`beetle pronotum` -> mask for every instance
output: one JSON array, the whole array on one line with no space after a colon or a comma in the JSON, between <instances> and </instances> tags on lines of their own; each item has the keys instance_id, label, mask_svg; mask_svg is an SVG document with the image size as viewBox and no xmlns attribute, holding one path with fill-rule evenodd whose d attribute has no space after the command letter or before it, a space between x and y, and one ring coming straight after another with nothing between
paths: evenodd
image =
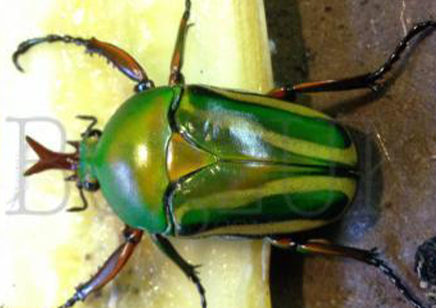
<instances>
[{"instance_id":1,"label":"beetle pronotum","mask_svg":"<svg viewBox=\"0 0 436 308\"><path fill-rule=\"evenodd\" d=\"M204 86L186 85L182 71L184 44L187 32L191 1L187 0L181 21L170 69L169 86L156 87L139 63L125 51L106 42L63 35L50 35L23 41L13 55L14 64L20 71L19 57L34 46L46 42L60 42L83 46L91 53L97 53L112 63L125 75L136 82L135 95L123 104L110 120L103 131L93 128L97 120L93 117L81 117L92 122L82 135L82 141L70 144L77 150L73 153L63 154L50 151L28 136L27 140L41 160L25 172L26 176L49 169L64 169L74 171L68 180L75 181L84 202L83 207L68 209L72 211L86 210L85 190L91 192L101 189L110 206L126 225L124 232L125 240L91 279L78 287L73 296L61 307L70 307L113 279L127 262L140 241L144 231L149 232L156 244L197 286L203 308L207 306L205 292L195 267L184 260L171 244L167 236L183 237L226 236L267 238L273 246L304 252L347 257L375 266L391 280L410 303L416 307L425 307L408 289L396 273L372 250L364 250L316 240L301 240L282 235L323 226L340 218L354 197L358 175L355 145L345 128L323 113L289 102L298 94L325 91L341 91L364 88L377 89L377 84L399 59L411 40L421 33L436 26L434 21L419 23L408 32L386 62L374 72L349 78L291 85L272 90L264 96Z\"/></svg>"}]
</instances>

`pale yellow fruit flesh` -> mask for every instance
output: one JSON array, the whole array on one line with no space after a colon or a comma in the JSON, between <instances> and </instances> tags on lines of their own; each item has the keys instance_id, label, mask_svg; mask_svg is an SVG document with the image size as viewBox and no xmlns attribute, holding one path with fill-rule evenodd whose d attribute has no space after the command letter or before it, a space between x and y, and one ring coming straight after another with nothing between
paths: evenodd
<instances>
[{"instance_id":1,"label":"pale yellow fruit flesh","mask_svg":"<svg viewBox=\"0 0 436 308\"><path fill-rule=\"evenodd\" d=\"M40 211L36 215L16 214L20 205L18 195L24 193L20 185L19 126L16 118L43 117L59 120L63 125L69 139L77 139L87 124L74 118L79 114L96 115L99 119L101 128L119 105L131 95L134 84L98 56L85 55L82 48L60 44L47 45L36 48L23 57L21 62L27 73L21 75L11 66L10 56L18 43L25 39L50 33L65 33L86 38L93 36L117 45L130 53L140 62L157 85L167 85L171 55L184 4L182 0L88 1L21 0L13 2L0 2L0 204L0 307L56 307L65 302L72 294L76 285L87 280L119 243L122 224L110 210L100 194L88 195L90 207L85 213L65 213L65 207L55 214L41 216L41 211L53 210L69 195L67 207L81 205L73 184L65 184L62 179L68 173L50 172L26 179L26 210ZM196 83L261 92L265 92L273 86L262 0L238 1L193 0L192 23L187 40L184 72L187 83ZM270 307L268 280L269 246L259 241L229 241L221 239L201 240L172 240L181 254L194 264L201 264L200 276L206 289L209 307L265 308ZM200 307L199 296L194 286L149 240L147 235L123 272L97 296L91 295L80 307ZM53 149L60 149L60 133L57 127L45 121L27 123L25 132ZM29 150L25 157L33 157Z\"/></svg>"}]
</instances>

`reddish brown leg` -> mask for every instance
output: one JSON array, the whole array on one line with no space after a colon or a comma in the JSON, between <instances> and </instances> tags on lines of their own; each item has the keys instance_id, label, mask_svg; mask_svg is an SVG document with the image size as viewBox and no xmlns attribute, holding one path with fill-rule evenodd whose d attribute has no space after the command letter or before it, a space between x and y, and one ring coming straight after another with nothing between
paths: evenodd
<instances>
[{"instance_id":1,"label":"reddish brown leg","mask_svg":"<svg viewBox=\"0 0 436 308\"><path fill-rule=\"evenodd\" d=\"M170 69L169 85L184 84L184 77L181 71L183 64L184 49L185 45L186 37L189 27L188 22L190 14L191 4L191 0L185 0L185 9L184 13L180 22L175 48L173 54Z\"/></svg>"},{"instance_id":2,"label":"reddish brown leg","mask_svg":"<svg viewBox=\"0 0 436 308\"><path fill-rule=\"evenodd\" d=\"M143 91L149 88L154 87L154 83L150 80L142 67L134 58L125 51L109 43L100 41L94 38L89 39L85 39L77 37L72 37L68 35L50 35L43 37L30 39L22 42L12 56L14 63L18 70L24 71L19 62L19 57L33 47L42 43L50 43L57 42L70 43L85 47L88 53L92 54L96 53L108 60L125 75L129 78L137 82L135 89L137 91Z\"/></svg>"},{"instance_id":3,"label":"reddish brown leg","mask_svg":"<svg viewBox=\"0 0 436 308\"><path fill-rule=\"evenodd\" d=\"M401 279L385 261L381 259L375 249L369 250L365 250L349 247L333 244L326 241L316 240L311 240L303 242L296 242L289 238L275 239L270 239L271 244L279 248L294 250L303 253L320 254L330 256L335 256L349 258L374 266L390 279L390 280L397 288L404 297L416 308L426 308L420 301L406 286Z\"/></svg>"},{"instance_id":4,"label":"reddish brown leg","mask_svg":"<svg viewBox=\"0 0 436 308\"><path fill-rule=\"evenodd\" d=\"M376 79L371 78L371 74L367 74L351 78L338 80L329 80L303 83L295 85L288 85L278 88L272 90L267 94L275 98L292 101L295 100L296 94L301 93L329 92L334 91L342 91L366 88L370 88L377 91L377 84L375 83L380 77Z\"/></svg>"},{"instance_id":5,"label":"reddish brown leg","mask_svg":"<svg viewBox=\"0 0 436 308\"><path fill-rule=\"evenodd\" d=\"M93 277L85 283L78 286L73 296L63 305L58 308L63 308L71 307L78 301L84 301L90 293L94 292L102 288L118 274L130 258L141 239L143 234L142 230L131 228L127 226L126 227L123 232L125 242L118 247L107 260L104 264Z\"/></svg>"},{"instance_id":6,"label":"reddish brown leg","mask_svg":"<svg viewBox=\"0 0 436 308\"><path fill-rule=\"evenodd\" d=\"M383 65L373 72L349 78L337 80L329 80L305 83L294 85L289 85L271 90L268 94L273 97L286 100L294 100L297 93L308 93L334 91L341 91L368 88L375 90L377 90L378 86L377 82L383 79L386 74L391 70L393 66L400 58L412 39L430 29L436 29L436 21L429 20L415 25L399 43L394 51Z\"/></svg>"}]
</instances>

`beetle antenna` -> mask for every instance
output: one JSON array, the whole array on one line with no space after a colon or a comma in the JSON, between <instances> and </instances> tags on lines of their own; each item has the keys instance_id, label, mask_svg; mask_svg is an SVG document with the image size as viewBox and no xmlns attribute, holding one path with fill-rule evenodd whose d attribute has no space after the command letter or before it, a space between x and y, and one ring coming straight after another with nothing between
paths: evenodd
<instances>
[{"instance_id":1,"label":"beetle antenna","mask_svg":"<svg viewBox=\"0 0 436 308\"><path fill-rule=\"evenodd\" d=\"M91 122L84 132L81 135L82 138L89 136L92 131L94 127L97 123L98 121L96 117L95 116L83 115L77 115L76 117L79 119L87 121L91 121Z\"/></svg>"},{"instance_id":2,"label":"beetle antenna","mask_svg":"<svg viewBox=\"0 0 436 308\"><path fill-rule=\"evenodd\" d=\"M85 211L88 207L88 202L86 198L82 187L78 187L79 191L79 194L83 204L79 207L73 207L66 210L69 212L78 212Z\"/></svg>"}]
</instances>

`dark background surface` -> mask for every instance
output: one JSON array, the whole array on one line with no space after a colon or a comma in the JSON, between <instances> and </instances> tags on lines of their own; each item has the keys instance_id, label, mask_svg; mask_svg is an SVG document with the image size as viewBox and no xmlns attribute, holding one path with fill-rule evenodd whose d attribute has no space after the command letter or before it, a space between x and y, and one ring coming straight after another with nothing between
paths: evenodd
<instances>
[{"instance_id":1,"label":"dark background surface","mask_svg":"<svg viewBox=\"0 0 436 308\"><path fill-rule=\"evenodd\" d=\"M300 98L300 102L330 114L351 128L359 146L361 160L362 176L356 200L342 221L315 233L314 237L326 237L340 243L368 249L376 246L414 290L423 297L424 293L418 289L418 280L413 270L415 250L427 238L436 235L436 160L431 158L436 155L436 31L414 49L391 76L384 91L375 94L365 90L337 93L320 94ZM273 67L276 85L347 77L372 71L384 62L399 41L416 22L436 17L436 0L327 0L266 0L267 21L273 56ZM350 260L309 256L304 257L284 251L273 250L271 279L274 308L326 308L411 307L388 280L374 269Z\"/></svg>"}]
</instances>

